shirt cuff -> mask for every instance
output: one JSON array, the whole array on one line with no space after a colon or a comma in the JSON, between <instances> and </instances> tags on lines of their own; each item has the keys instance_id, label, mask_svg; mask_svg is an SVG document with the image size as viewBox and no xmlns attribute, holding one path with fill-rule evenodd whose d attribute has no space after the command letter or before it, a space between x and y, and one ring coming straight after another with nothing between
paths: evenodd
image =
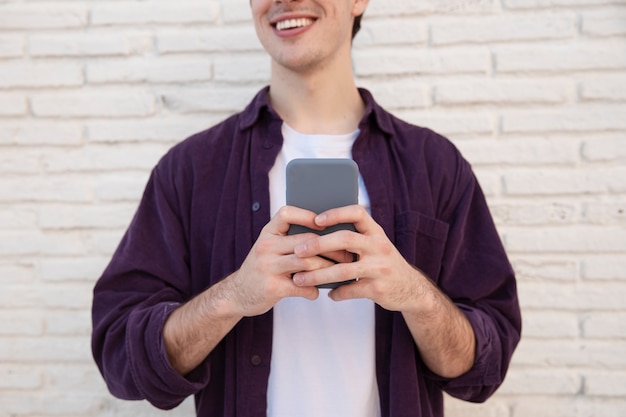
<instances>
[{"instance_id":1,"label":"shirt cuff","mask_svg":"<svg viewBox=\"0 0 626 417\"><path fill-rule=\"evenodd\" d=\"M502 352L498 334L493 327L493 321L483 310L456 303L457 307L466 315L475 333L476 347L474 364L468 372L456 378L446 379L431 373L431 378L437 381L448 394L466 401L481 402L487 399L498 387L503 382L502 371Z\"/></svg>"},{"instance_id":2,"label":"shirt cuff","mask_svg":"<svg viewBox=\"0 0 626 417\"><path fill-rule=\"evenodd\" d=\"M164 302L151 307L149 312L144 311L136 316L136 320L133 320L133 314L129 319L127 332L134 333L127 336L127 349L131 364L131 368L135 381L147 400L155 406L162 409L170 409L176 407L189 396L194 394L206 386L210 378L210 366L208 358L194 370L186 376L182 376L174 369L169 361L162 334L163 327L168 317L180 304Z\"/></svg>"}]
</instances>

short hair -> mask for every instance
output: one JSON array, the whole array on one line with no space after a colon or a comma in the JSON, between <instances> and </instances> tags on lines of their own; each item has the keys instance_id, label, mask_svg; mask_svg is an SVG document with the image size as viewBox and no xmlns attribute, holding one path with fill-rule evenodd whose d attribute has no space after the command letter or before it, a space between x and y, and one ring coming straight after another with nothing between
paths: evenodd
<instances>
[{"instance_id":1,"label":"short hair","mask_svg":"<svg viewBox=\"0 0 626 417\"><path fill-rule=\"evenodd\" d=\"M352 30L352 39L354 39L354 38L359 31L361 27L361 20L363 15L362 14L357 16L354 19Z\"/></svg>"}]
</instances>

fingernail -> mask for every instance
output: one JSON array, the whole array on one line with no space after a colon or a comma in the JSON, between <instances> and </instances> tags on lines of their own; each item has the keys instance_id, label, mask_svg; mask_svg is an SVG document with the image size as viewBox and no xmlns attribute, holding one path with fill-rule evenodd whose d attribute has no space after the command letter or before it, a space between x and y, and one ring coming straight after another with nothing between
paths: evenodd
<instances>
[{"instance_id":1,"label":"fingernail","mask_svg":"<svg viewBox=\"0 0 626 417\"><path fill-rule=\"evenodd\" d=\"M292 279L293 279L294 284L298 285L299 286L303 284L304 282L304 280L301 274L294 274Z\"/></svg>"},{"instance_id":2,"label":"fingernail","mask_svg":"<svg viewBox=\"0 0 626 417\"><path fill-rule=\"evenodd\" d=\"M315 218L316 223L324 223L327 217L325 214L323 214L316 216L316 220Z\"/></svg>"}]
</instances>

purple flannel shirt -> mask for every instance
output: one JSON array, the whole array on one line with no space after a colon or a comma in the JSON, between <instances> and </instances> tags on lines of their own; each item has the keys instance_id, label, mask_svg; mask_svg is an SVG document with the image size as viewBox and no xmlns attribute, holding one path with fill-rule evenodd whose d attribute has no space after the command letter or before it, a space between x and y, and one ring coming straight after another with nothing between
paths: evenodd
<instances>
[{"instance_id":1,"label":"purple flannel shirt","mask_svg":"<svg viewBox=\"0 0 626 417\"><path fill-rule=\"evenodd\" d=\"M169 314L178 306L238 269L270 215L268 174L282 145L281 119L270 106L267 88L261 90L245 110L216 126L195 135L173 147L154 168L137 211L112 260L94 288L92 354L112 394L123 399L146 399L158 408L173 408L190 395L195 395L197 416L266 416L266 395L272 348L272 313L242 319L197 369L183 377L170 366L162 339L162 328ZM450 141L427 129L407 124L383 110L366 90L359 90L367 108L359 126L360 133L353 146L353 159L357 162L371 200L371 213L406 259L428 275L468 317L476 334L476 359L472 370L457 378L447 380L431 373L423 362L401 314L376 307L376 371L383 416L443 416L443 390L456 397L471 401L485 401L501 384L520 336L521 324L515 278L479 186L470 167Z\"/></svg>"}]
</instances>

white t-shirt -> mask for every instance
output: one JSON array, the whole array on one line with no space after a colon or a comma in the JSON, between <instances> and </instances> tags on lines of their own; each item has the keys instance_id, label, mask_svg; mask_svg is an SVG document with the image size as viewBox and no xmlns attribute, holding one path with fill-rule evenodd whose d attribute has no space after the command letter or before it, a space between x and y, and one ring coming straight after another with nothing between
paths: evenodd
<instances>
[{"instance_id":1,"label":"white t-shirt","mask_svg":"<svg viewBox=\"0 0 626 417\"><path fill-rule=\"evenodd\" d=\"M271 367L267 397L268 403L267 417L380 417L380 408L375 365L375 311L373 302L365 299L334 302L328 296L329 290L321 289L318 300L312 301L301 298L286 298L275 305L273 313L274 319ZM285 204L285 169L288 162L296 158L351 158L351 149L359 131L343 135L303 135L283 123L284 144L269 175L271 207L272 216ZM359 178L359 203L369 210L369 199L361 178Z\"/></svg>"}]
</instances>

